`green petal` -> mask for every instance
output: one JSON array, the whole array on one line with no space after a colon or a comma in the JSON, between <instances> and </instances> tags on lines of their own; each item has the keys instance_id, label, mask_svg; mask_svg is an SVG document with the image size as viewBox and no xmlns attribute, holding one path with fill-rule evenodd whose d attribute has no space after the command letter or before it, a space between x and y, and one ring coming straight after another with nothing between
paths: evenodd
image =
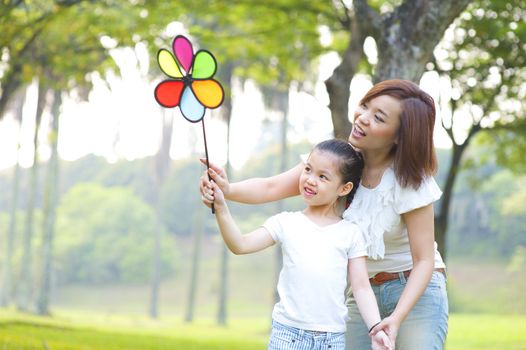
<instances>
[{"instance_id":1,"label":"green petal","mask_svg":"<svg viewBox=\"0 0 526 350\"><path fill-rule=\"evenodd\" d=\"M195 55L193 67L192 72L192 78L197 79L209 79L215 74L217 67L216 61L213 55L209 52L205 50L199 50Z\"/></svg>"}]
</instances>

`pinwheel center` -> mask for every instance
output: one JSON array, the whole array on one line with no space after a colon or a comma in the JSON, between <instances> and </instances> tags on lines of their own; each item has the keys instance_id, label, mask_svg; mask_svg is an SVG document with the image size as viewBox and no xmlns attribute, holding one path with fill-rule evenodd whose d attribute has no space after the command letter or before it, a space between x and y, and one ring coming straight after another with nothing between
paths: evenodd
<instances>
[{"instance_id":1,"label":"pinwheel center","mask_svg":"<svg viewBox=\"0 0 526 350\"><path fill-rule=\"evenodd\" d=\"M193 79L191 75L192 74L187 74L189 75L185 75L182 79L183 82L185 86L189 86L193 81Z\"/></svg>"}]
</instances>

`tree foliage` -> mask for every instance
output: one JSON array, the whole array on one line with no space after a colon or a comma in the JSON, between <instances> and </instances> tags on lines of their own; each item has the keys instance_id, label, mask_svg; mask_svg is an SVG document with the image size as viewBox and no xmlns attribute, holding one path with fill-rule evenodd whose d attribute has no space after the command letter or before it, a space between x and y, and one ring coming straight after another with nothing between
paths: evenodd
<instances>
[{"instance_id":1,"label":"tree foliage","mask_svg":"<svg viewBox=\"0 0 526 350\"><path fill-rule=\"evenodd\" d=\"M521 40L525 32L526 2L522 0L503 2L481 0L473 3L447 32L444 40L435 52L434 64L429 67L438 72L448 94L440 96L441 115L441 123L452 143L452 155L447 177L443 187L444 193L437 216L437 239L440 247L444 248L454 184L463 164L473 164L478 162L464 159L465 151L476 136L482 135L478 142L492 140L505 139L512 135L524 135L526 86L524 82L526 77L526 48ZM511 148L507 143L494 143L498 159L502 162ZM518 145L525 144L521 140Z\"/></svg>"},{"instance_id":2,"label":"tree foliage","mask_svg":"<svg viewBox=\"0 0 526 350\"><path fill-rule=\"evenodd\" d=\"M8 101L16 90L36 78L42 79L46 86L63 91L79 88L80 96L85 96L92 84L87 73L98 71L103 75L109 67L116 67L110 55L111 42L105 46L101 40L111 38L121 45L133 45L132 33L139 30L141 24L140 7L127 0L84 1L80 0L64 1L12 1L2 9L3 15L0 21L2 61L0 83L0 118Z\"/></svg>"},{"instance_id":3,"label":"tree foliage","mask_svg":"<svg viewBox=\"0 0 526 350\"><path fill-rule=\"evenodd\" d=\"M118 187L106 188L96 184L85 183L76 185L65 194L58 209L56 261L60 279L64 281L97 283L146 281L150 275L151 263L151 253L153 249L155 223L156 217L153 209L133 194L132 190ZM166 239L162 246L161 260L163 275L172 270L171 261L175 247Z\"/></svg>"},{"instance_id":4,"label":"tree foliage","mask_svg":"<svg viewBox=\"0 0 526 350\"><path fill-rule=\"evenodd\" d=\"M526 49L523 38L526 37L526 1L516 0L504 2L483 0L475 2L459 19L447 34L446 38L436 52L435 68L442 76L444 80L449 81L452 89L447 110L451 111L449 119L443 118L443 125L454 144L461 144L481 130L492 131L519 131L518 126L523 126L525 117L526 75Z\"/></svg>"}]
</instances>

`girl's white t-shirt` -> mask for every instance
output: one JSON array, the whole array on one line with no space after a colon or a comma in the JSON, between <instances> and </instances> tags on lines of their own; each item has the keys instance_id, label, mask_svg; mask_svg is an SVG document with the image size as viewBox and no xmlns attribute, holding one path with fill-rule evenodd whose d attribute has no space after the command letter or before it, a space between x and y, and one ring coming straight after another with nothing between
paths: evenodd
<instances>
[{"instance_id":1,"label":"girl's white t-shirt","mask_svg":"<svg viewBox=\"0 0 526 350\"><path fill-rule=\"evenodd\" d=\"M272 315L274 320L283 324L301 329L331 332L345 332L348 313L345 303L345 290L347 286L347 274L348 260L357 257L366 256L366 249L365 240L357 225L346 220L342 220L337 223L322 227L317 225L301 212L283 212L268 219L262 226L271 234L274 241L281 244L283 255L283 266L279 276L277 288L280 300L274 307Z\"/></svg>"},{"instance_id":2,"label":"girl's white t-shirt","mask_svg":"<svg viewBox=\"0 0 526 350\"><path fill-rule=\"evenodd\" d=\"M426 177L419 188L403 187L397 181L393 169L390 167L385 170L380 183L377 187L370 189L363 186L359 186L352 203L342 216L347 220L356 223L365 235L367 242L367 250L369 258L367 262L369 277L373 276L379 272L398 272L410 270L413 265L407 229L401 215L415 209L423 207L436 201L441 197L442 193L433 177ZM435 243L435 268L443 268L445 265Z\"/></svg>"}]
</instances>

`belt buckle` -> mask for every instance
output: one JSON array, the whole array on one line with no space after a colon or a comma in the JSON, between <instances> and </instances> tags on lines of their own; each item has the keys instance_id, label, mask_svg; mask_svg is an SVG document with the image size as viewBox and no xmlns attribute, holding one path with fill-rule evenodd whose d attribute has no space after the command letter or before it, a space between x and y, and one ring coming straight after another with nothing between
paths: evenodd
<instances>
[{"instance_id":1,"label":"belt buckle","mask_svg":"<svg viewBox=\"0 0 526 350\"><path fill-rule=\"evenodd\" d=\"M376 275L370 278L370 283L377 286L381 284L382 282L381 283L378 279L377 281Z\"/></svg>"},{"instance_id":2,"label":"belt buckle","mask_svg":"<svg viewBox=\"0 0 526 350\"><path fill-rule=\"evenodd\" d=\"M375 285L378 286L390 281L397 279L400 275L397 273L379 272L374 276L370 279L370 283ZM408 277L410 271L404 271L403 273L405 277Z\"/></svg>"},{"instance_id":3,"label":"belt buckle","mask_svg":"<svg viewBox=\"0 0 526 350\"><path fill-rule=\"evenodd\" d=\"M378 286L390 280L390 276L387 276L387 274L383 272L379 272L381 273L378 273L370 279L370 282L375 285Z\"/></svg>"}]
</instances>

